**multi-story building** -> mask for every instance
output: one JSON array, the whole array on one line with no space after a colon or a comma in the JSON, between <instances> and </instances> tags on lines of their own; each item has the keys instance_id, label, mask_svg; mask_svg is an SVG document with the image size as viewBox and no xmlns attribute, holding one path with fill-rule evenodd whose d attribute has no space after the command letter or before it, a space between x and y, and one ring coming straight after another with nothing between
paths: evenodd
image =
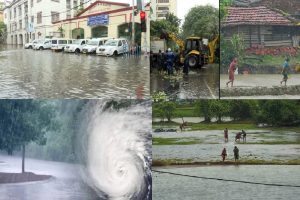
<instances>
[{"instance_id":1,"label":"multi-story building","mask_svg":"<svg viewBox=\"0 0 300 200\"><path fill-rule=\"evenodd\" d=\"M74 17L79 12L96 0L28 0L14 0L4 8L4 21L7 26L7 44L23 44L30 41L34 39L52 37L61 35L61 31L53 29L52 22L58 21Z\"/></svg>"},{"instance_id":2,"label":"multi-story building","mask_svg":"<svg viewBox=\"0 0 300 200\"><path fill-rule=\"evenodd\" d=\"M157 20L164 19L167 13L171 13L175 15L177 15L177 0L151 0L151 5L153 13L152 18L152 20Z\"/></svg>"}]
</instances>

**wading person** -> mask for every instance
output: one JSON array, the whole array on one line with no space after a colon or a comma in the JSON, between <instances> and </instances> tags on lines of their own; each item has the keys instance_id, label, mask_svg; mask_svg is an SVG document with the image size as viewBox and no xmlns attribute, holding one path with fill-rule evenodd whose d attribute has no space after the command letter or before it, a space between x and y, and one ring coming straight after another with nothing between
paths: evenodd
<instances>
[{"instance_id":1,"label":"wading person","mask_svg":"<svg viewBox=\"0 0 300 200\"><path fill-rule=\"evenodd\" d=\"M224 133L224 137L225 143L228 142L228 130L229 129L225 128Z\"/></svg>"},{"instance_id":2,"label":"wading person","mask_svg":"<svg viewBox=\"0 0 300 200\"><path fill-rule=\"evenodd\" d=\"M168 48L168 51L166 55L167 68L168 74L169 75L173 74L174 57L174 53L172 52L170 48Z\"/></svg>"},{"instance_id":3,"label":"wading person","mask_svg":"<svg viewBox=\"0 0 300 200\"><path fill-rule=\"evenodd\" d=\"M242 131L242 137L244 144L246 141L246 135L247 135L245 131L243 129Z\"/></svg>"},{"instance_id":4,"label":"wading person","mask_svg":"<svg viewBox=\"0 0 300 200\"><path fill-rule=\"evenodd\" d=\"M180 55L178 51L178 50L175 51L174 60L176 73L179 74L180 70Z\"/></svg>"},{"instance_id":5,"label":"wading person","mask_svg":"<svg viewBox=\"0 0 300 200\"><path fill-rule=\"evenodd\" d=\"M224 163L226 156L227 158L227 152L225 147L224 147L221 154L222 160Z\"/></svg>"},{"instance_id":6,"label":"wading person","mask_svg":"<svg viewBox=\"0 0 300 200\"><path fill-rule=\"evenodd\" d=\"M189 71L189 66L187 56L186 56L184 60L183 71L184 75L188 75Z\"/></svg>"},{"instance_id":7,"label":"wading person","mask_svg":"<svg viewBox=\"0 0 300 200\"><path fill-rule=\"evenodd\" d=\"M234 156L235 162L237 162L239 158L239 148L238 150L237 146L235 146L233 152L234 152Z\"/></svg>"},{"instance_id":8,"label":"wading person","mask_svg":"<svg viewBox=\"0 0 300 200\"><path fill-rule=\"evenodd\" d=\"M228 69L229 75L229 80L226 84L227 88L228 86L228 84L231 83L231 87L233 87L234 78L234 74L236 69L237 62L237 58L234 58L234 59L231 63L229 67L229 71Z\"/></svg>"},{"instance_id":9,"label":"wading person","mask_svg":"<svg viewBox=\"0 0 300 200\"><path fill-rule=\"evenodd\" d=\"M284 63L283 66L281 74L283 75L283 78L281 82L280 81L281 85L284 81L285 85L286 86L288 78L289 64L289 58L286 58Z\"/></svg>"},{"instance_id":10,"label":"wading person","mask_svg":"<svg viewBox=\"0 0 300 200\"><path fill-rule=\"evenodd\" d=\"M159 73L162 73L164 69L164 55L162 51L160 49L159 52L157 56L157 63L158 67L157 68Z\"/></svg>"}]
</instances>

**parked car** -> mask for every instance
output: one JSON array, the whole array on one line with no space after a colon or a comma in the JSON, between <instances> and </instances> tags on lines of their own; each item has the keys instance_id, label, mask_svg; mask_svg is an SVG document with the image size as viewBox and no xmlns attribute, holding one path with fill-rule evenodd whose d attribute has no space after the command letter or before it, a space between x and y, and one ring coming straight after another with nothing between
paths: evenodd
<instances>
[{"instance_id":1,"label":"parked car","mask_svg":"<svg viewBox=\"0 0 300 200\"><path fill-rule=\"evenodd\" d=\"M51 40L49 39L44 39L46 40L41 40L35 44L33 45L33 49L36 50L41 50L50 49L51 47Z\"/></svg>"},{"instance_id":2,"label":"parked car","mask_svg":"<svg viewBox=\"0 0 300 200\"><path fill-rule=\"evenodd\" d=\"M86 45L82 48L82 53L96 53L96 49L100 46L105 44L105 42L110 38L94 38L96 39L92 39L88 41Z\"/></svg>"},{"instance_id":3,"label":"parked car","mask_svg":"<svg viewBox=\"0 0 300 200\"><path fill-rule=\"evenodd\" d=\"M55 51L64 51L64 49L68 44L72 44L73 42L73 40L72 39L60 38L55 38L53 39L52 40L52 44L51 49Z\"/></svg>"},{"instance_id":4,"label":"parked car","mask_svg":"<svg viewBox=\"0 0 300 200\"><path fill-rule=\"evenodd\" d=\"M86 45L89 40L87 39L80 39L73 41L73 43L68 45L64 48L64 52L78 53L82 52L82 48Z\"/></svg>"},{"instance_id":5,"label":"parked car","mask_svg":"<svg viewBox=\"0 0 300 200\"><path fill-rule=\"evenodd\" d=\"M26 49L33 49L33 45L41 41L37 39L38 40L33 40L33 41L25 44L24 47Z\"/></svg>"},{"instance_id":6,"label":"parked car","mask_svg":"<svg viewBox=\"0 0 300 200\"><path fill-rule=\"evenodd\" d=\"M127 53L129 50L128 45L128 41L125 39L120 38L118 39L111 39L109 40L103 45L98 48L97 47L96 53L97 55L110 56L116 56L123 53Z\"/></svg>"}]
</instances>

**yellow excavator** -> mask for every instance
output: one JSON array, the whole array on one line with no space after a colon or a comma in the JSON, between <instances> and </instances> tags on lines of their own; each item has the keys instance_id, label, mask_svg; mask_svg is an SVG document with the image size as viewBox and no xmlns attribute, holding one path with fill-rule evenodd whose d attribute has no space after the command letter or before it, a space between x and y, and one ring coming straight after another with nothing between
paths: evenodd
<instances>
[{"instance_id":1,"label":"yellow excavator","mask_svg":"<svg viewBox=\"0 0 300 200\"><path fill-rule=\"evenodd\" d=\"M209 42L207 46L203 44L203 39L200 37L189 37L184 40L180 38L175 34L173 33L169 33L165 31L162 31L162 37L161 38L174 41L178 46L180 51L180 58L181 64L185 64L184 63L188 64L190 68L200 68L204 65L210 63L214 63L216 58L216 52L215 52L219 42L219 36L215 37L212 41Z\"/></svg>"}]
</instances>

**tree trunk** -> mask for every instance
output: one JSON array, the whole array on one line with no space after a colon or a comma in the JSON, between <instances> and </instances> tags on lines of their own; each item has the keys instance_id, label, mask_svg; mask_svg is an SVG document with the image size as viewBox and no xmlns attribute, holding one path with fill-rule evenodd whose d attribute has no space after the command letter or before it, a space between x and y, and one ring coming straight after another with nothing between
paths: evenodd
<instances>
[{"instance_id":1,"label":"tree trunk","mask_svg":"<svg viewBox=\"0 0 300 200\"><path fill-rule=\"evenodd\" d=\"M25 144L23 144L22 147L22 173L26 172L25 171Z\"/></svg>"}]
</instances>

